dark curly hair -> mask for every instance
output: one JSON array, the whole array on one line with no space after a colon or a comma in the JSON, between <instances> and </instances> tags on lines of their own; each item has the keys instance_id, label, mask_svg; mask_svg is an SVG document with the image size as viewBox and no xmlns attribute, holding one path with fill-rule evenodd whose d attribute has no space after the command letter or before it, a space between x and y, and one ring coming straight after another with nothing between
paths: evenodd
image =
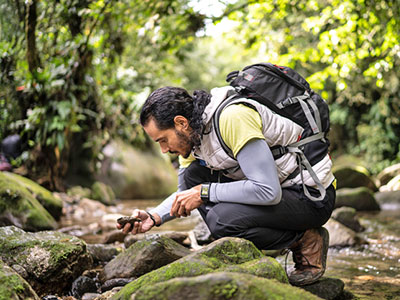
<instances>
[{"instance_id":1,"label":"dark curly hair","mask_svg":"<svg viewBox=\"0 0 400 300\"><path fill-rule=\"evenodd\" d=\"M143 105L140 116L140 122L142 126L145 126L152 117L155 120L157 127L162 130L174 128L174 117L178 115L184 116L189 122L189 124L193 131L191 138L194 146L199 146L203 131L203 126L202 115L206 106L210 103L211 95L205 91L201 90L195 90L192 97L184 88L166 86L158 89L152 92Z\"/></svg>"}]
</instances>

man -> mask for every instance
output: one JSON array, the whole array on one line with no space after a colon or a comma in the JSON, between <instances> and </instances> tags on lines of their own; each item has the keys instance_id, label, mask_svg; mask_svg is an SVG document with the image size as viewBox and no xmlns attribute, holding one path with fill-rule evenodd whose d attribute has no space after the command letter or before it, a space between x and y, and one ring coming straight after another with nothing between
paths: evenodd
<instances>
[{"instance_id":1,"label":"man","mask_svg":"<svg viewBox=\"0 0 400 300\"><path fill-rule=\"evenodd\" d=\"M321 277L325 270L329 236L326 230L321 227L329 218L333 209L335 200L334 178L331 171L331 161L328 155L312 167L326 191L323 201L313 202L305 196L302 183L306 184L310 195L317 195L318 191L313 180L306 170L293 178L288 177L298 166L295 153L287 153L275 161L269 148L278 145L287 145L297 141L302 134L303 128L288 119L274 113L266 107L250 99L240 99L227 106L222 112L219 120L220 132L223 140L233 153L234 158L229 157L218 141L212 119L217 108L233 91L232 87L214 88L210 95L203 91L197 91L191 96L184 89L173 87L163 87L153 92L146 101L142 109L140 120L147 134L155 141L159 143L163 153L176 153L182 157L179 177L178 192L170 196L152 211L134 210L133 216L140 218L143 222L136 222L132 229L130 224L125 225L124 232L132 230L133 234L145 232L175 217L188 217L193 209L198 209L214 237L234 236L250 240L260 249L280 249L289 248L293 253L295 269L289 276L290 282L295 285L303 285L313 283Z\"/></svg>"}]
</instances>

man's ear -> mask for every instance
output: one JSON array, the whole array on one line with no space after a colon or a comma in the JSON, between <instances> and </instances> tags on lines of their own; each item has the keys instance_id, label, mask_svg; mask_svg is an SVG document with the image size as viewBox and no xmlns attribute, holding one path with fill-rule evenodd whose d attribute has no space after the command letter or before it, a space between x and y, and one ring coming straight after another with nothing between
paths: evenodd
<instances>
[{"instance_id":1,"label":"man's ear","mask_svg":"<svg viewBox=\"0 0 400 300\"><path fill-rule=\"evenodd\" d=\"M176 129L178 130L178 129L182 131L184 130L188 130L189 126L189 122L188 119L181 115L178 115L174 117L174 124Z\"/></svg>"}]
</instances>

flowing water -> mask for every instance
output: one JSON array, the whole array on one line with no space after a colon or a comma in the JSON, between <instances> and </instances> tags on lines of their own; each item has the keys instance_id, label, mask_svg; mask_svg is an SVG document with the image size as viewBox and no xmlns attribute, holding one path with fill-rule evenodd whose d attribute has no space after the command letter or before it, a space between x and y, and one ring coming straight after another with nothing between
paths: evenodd
<instances>
[{"instance_id":1,"label":"flowing water","mask_svg":"<svg viewBox=\"0 0 400 300\"><path fill-rule=\"evenodd\" d=\"M381 212L358 213L360 223L367 229L361 235L369 244L339 249L329 249L326 276L339 278L345 282L345 289L351 292L360 300L384 299L392 300L396 299L400 300L400 205L383 206ZM135 200L129 201L125 200L115 207L110 207L108 212L130 215L134 208L148 209L157 205L160 201L154 200ZM164 231L189 231L196 225L197 218L190 217L173 220L158 228L154 228L151 232ZM61 221L61 226L69 226L77 224L86 226L94 222L99 222L99 217L93 213L93 217L76 220L65 218ZM102 234L91 234L80 237L90 243L96 243L101 242L103 238ZM283 257L278 257L278 261L284 265L285 261Z\"/></svg>"}]
</instances>

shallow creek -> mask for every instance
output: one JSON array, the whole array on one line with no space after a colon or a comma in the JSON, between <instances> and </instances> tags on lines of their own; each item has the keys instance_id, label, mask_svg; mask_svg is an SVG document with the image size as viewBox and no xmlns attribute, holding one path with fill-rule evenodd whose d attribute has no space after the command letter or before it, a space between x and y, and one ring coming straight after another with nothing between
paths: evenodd
<instances>
[{"instance_id":1,"label":"shallow creek","mask_svg":"<svg viewBox=\"0 0 400 300\"><path fill-rule=\"evenodd\" d=\"M400 205L383 206L383 210L379 212L363 212L358 214L361 224L367 229L359 235L368 241L367 245L338 249L329 248L326 276L340 278L345 282L345 289L350 291L360 299L400 299ZM114 213L130 215L134 208L148 209L157 205L160 201L154 200L126 200L121 202L115 207L109 207L109 213ZM152 232L161 231L189 231L195 226L197 218L190 217L173 220L165 224L159 228L155 228ZM100 217L94 214L93 217L76 220L65 218L61 221L61 226L81 225L85 226L99 221ZM102 234L94 234L80 237L90 243L100 243L103 239ZM285 257L281 256L277 260L285 267ZM291 261L290 257L287 261L290 270Z\"/></svg>"}]
</instances>

